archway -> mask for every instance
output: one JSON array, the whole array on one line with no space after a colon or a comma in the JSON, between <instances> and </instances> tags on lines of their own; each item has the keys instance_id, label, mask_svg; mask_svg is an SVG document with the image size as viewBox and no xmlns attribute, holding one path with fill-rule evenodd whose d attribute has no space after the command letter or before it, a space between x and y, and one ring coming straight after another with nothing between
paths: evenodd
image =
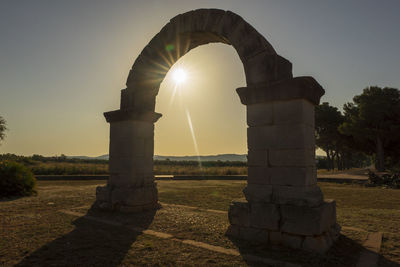
<instances>
[{"instance_id":1,"label":"archway","mask_svg":"<svg viewBox=\"0 0 400 267\"><path fill-rule=\"evenodd\" d=\"M326 251L338 236L339 228L336 222L336 209L334 201L324 201L322 193L316 182L314 123L314 105L318 104L325 90L311 77L292 77L292 66L290 62L277 54L270 44L250 25L239 16L229 11L214 9L200 9L181 14L171 19L143 50L134 63L127 80L127 88L121 91L121 105L119 110L104 113L106 119L110 124L110 159L109 163L110 177L106 186L96 188L97 205L102 208L131 212L153 209L158 207L157 189L154 182L153 167L154 141L154 124L162 115L154 111L156 97L161 82L171 66L182 56L195 47L209 43L218 42L232 45L237 52L244 66L247 87L237 89L241 102L247 107L248 141L248 185L244 190L245 200L232 202L229 211L229 218L231 225L227 233L240 239L255 240L267 243L282 244L295 248L319 251Z\"/></svg>"}]
</instances>

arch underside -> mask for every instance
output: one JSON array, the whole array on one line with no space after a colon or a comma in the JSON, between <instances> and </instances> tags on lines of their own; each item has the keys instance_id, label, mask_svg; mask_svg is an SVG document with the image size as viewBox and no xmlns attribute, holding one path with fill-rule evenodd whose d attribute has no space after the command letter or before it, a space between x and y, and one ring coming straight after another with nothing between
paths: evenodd
<instances>
[{"instance_id":1,"label":"arch underside","mask_svg":"<svg viewBox=\"0 0 400 267\"><path fill-rule=\"evenodd\" d=\"M292 67L290 62L278 55L268 41L240 16L229 11L214 9L200 9L178 15L170 20L142 51L132 66L126 84L127 88L122 92L121 109L128 109L138 111L154 111L155 103L155 97L158 93L160 85L168 71L179 58L198 46L210 43L223 43L234 46L243 64L246 77L247 86L264 86L272 82L292 78Z\"/></svg>"}]
</instances>

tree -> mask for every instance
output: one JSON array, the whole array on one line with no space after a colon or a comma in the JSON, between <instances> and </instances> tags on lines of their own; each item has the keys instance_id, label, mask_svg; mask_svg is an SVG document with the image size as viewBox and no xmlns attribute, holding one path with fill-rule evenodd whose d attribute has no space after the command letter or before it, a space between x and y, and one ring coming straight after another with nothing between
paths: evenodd
<instances>
[{"instance_id":1,"label":"tree","mask_svg":"<svg viewBox=\"0 0 400 267\"><path fill-rule=\"evenodd\" d=\"M378 171L385 171L385 157L389 155L395 157L399 155L399 150L392 148L400 146L400 90L393 88L382 88L374 86L365 88L362 94L358 95L353 98L353 103L348 103L344 105L345 122L340 127L340 132L346 135L353 137L359 148L365 152L371 154L375 154L376 161L375 166Z\"/></svg>"},{"instance_id":2,"label":"tree","mask_svg":"<svg viewBox=\"0 0 400 267\"><path fill-rule=\"evenodd\" d=\"M5 136L5 132L7 129L6 125L6 121L0 116L0 143L3 139L4 141Z\"/></svg>"},{"instance_id":3,"label":"tree","mask_svg":"<svg viewBox=\"0 0 400 267\"><path fill-rule=\"evenodd\" d=\"M333 169L335 165L334 162L338 155L339 146L342 138L338 128L342 123L344 119L342 114L336 107L330 106L328 102L325 102L315 108L315 123L316 145L327 153L327 160L328 170Z\"/></svg>"}]
</instances>

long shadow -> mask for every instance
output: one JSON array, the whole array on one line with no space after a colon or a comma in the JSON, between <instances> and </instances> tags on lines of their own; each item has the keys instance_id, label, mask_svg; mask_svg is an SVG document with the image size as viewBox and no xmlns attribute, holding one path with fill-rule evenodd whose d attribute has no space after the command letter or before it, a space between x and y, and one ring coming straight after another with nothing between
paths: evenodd
<instances>
[{"instance_id":1,"label":"long shadow","mask_svg":"<svg viewBox=\"0 0 400 267\"><path fill-rule=\"evenodd\" d=\"M357 266L359 258L362 252L366 251L365 248L353 240L343 235L341 235L337 241L325 255L298 250L291 249L281 246L263 245L234 238L228 236L229 239L235 244L243 258L249 266L257 266L260 264L251 260L251 258L247 259L245 255L253 255L274 260L286 262L294 264L299 264L302 266L341 266L345 267L352 266ZM383 255L379 255L379 266L400 266L399 264L381 256ZM377 255L374 252L368 251L369 253Z\"/></svg>"},{"instance_id":2,"label":"long shadow","mask_svg":"<svg viewBox=\"0 0 400 267\"><path fill-rule=\"evenodd\" d=\"M75 229L63 236L58 238L43 246L25 258L15 266L118 266L122 261L134 242L141 233L133 230L132 228L136 228L147 229L152 222L156 212L156 210L133 214L125 214L114 212L107 212L101 211L92 206L85 216L79 217L73 222Z\"/></svg>"}]
</instances>

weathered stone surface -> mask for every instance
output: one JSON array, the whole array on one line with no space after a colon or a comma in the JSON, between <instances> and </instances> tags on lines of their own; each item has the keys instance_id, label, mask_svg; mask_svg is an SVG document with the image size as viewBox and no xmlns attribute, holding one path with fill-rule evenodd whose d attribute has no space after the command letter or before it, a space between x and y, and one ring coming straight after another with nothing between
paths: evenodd
<instances>
[{"instance_id":1,"label":"weathered stone surface","mask_svg":"<svg viewBox=\"0 0 400 267\"><path fill-rule=\"evenodd\" d=\"M247 124L250 126L258 126L269 125L273 124L273 107L272 103L261 103L257 104L247 105Z\"/></svg>"},{"instance_id":2,"label":"weathered stone surface","mask_svg":"<svg viewBox=\"0 0 400 267\"><path fill-rule=\"evenodd\" d=\"M268 165L268 151L266 150L250 150L249 149L247 159L248 157L248 166L263 167L267 167Z\"/></svg>"},{"instance_id":3,"label":"weathered stone surface","mask_svg":"<svg viewBox=\"0 0 400 267\"><path fill-rule=\"evenodd\" d=\"M336 212L335 201L326 201L318 207L297 206L289 205L281 205L280 208L281 212L282 220L281 230L286 233L302 235L321 235L325 232L329 231L336 222Z\"/></svg>"},{"instance_id":4,"label":"weathered stone surface","mask_svg":"<svg viewBox=\"0 0 400 267\"><path fill-rule=\"evenodd\" d=\"M154 137L154 123L152 122L141 121L129 120L123 121L118 121L110 123L110 138L122 139L126 139L134 137L143 138L150 138Z\"/></svg>"},{"instance_id":5,"label":"weathered stone surface","mask_svg":"<svg viewBox=\"0 0 400 267\"><path fill-rule=\"evenodd\" d=\"M266 126L250 127L247 129L248 139L248 146L249 150L276 149L308 149L315 148L314 128L308 125L302 124L284 124L280 125L272 125Z\"/></svg>"},{"instance_id":6,"label":"weathered stone surface","mask_svg":"<svg viewBox=\"0 0 400 267\"><path fill-rule=\"evenodd\" d=\"M152 204L157 203L157 188L154 186L143 187L135 188L124 187L122 188L114 188L111 193L111 202L115 207L115 205L124 206L139 206L148 205Z\"/></svg>"},{"instance_id":7,"label":"weathered stone surface","mask_svg":"<svg viewBox=\"0 0 400 267\"><path fill-rule=\"evenodd\" d=\"M250 203L258 203L256 202L270 203L272 199L272 187L273 186L269 185L248 184L243 190L244 196L245 194L246 200Z\"/></svg>"},{"instance_id":8,"label":"weathered stone surface","mask_svg":"<svg viewBox=\"0 0 400 267\"><path fill-rule=\"evenodd\" d=\"M124 109L126 110L118 110L107 112L104 113L105 119L106 117L107 122L117 122L129 120L134 121L142 121L155 122L162 116L160 113L152 112L145 110L136 111L132 110ZM151 106L155 104L150 102Z\"/></svg>"},{"instance_id":9,"label":"weathered stone surface","mask_svg":"<svg viewBox=\"0 0 400 267\"><path fill-rule=\"evenodd\" d=\"M305 251L306 250L323 254L324 253L328 251L331 246L331 243L325 235L320 235L322 236L309 236L305 237L302 247Z\"/></svg>"},{"instance_id":10,"label":"weathered stone surface","mask_svg":"<svg viewBox=\"0 0 400 267\"><path fill-rule=\"evenodd\" d=\"M324 89L311 77L305 76L303 77L289 78L280 80L271 84L265 83L262 85L256 85L245 87L241 87L236 90L243 104L248 105L259 103L265 103L273 101L280 101L298 99L305 99L318 106L321 97L324 93ZM251 84L247 82L249 86Z\"/></svg>"},{"instance_id":11,"label":"weathered stone surface","mask_svg":"<svg viewBox=\"0 0 400 267\"><path fill-rule=\"evenodd\" d=\"M301 249L304 238L304 237L299 235L295 235L284 233L282 233L282 244L291 248L296 249Z\"/></svg>"},{"instance_id":12,"label":"weathered stone surface","mask_svg":"<svg viewBox=\"0 0 400 267\"><path fill-rule=\"evenodd\" d=\"M272 167L268 169L270 180L271 185L295 186L309 186L316 185L317 182L316 171L315 167Z\"/></svg>"},{"instance_id":13,"label":"weathered stone surface","mask_svg":"<svg viewBox=\"0 0 400 267\"><path fill-rule=\"evenodd\" d=\"M250 218L249 214L250 212L249 205L247 201L243 199L244 200L240 200L232 201L229 208L228 215L229 220L232 225L245 226L250 226L250 222L249 218Z\"/></svg>"},{"instance_id":14,"label":"weathered stone surface","mask_svg":"<svg viewBox=\"0 0 400 267\"><path fill-rule=\"evenodd\" d=\"M274 231L279 230L279 226L280 214L278 206L279 205L267 203L250 203L250 226L256 228L265 229Z\"/></svg>"},{"instance_id":15,"label":"weathered stone surface","mask_svg":"<svg viewBox=\"0 0 400 267\"><path fill-rule=\"evenodd\" d=\"M274 124L294 124L303 123L308 125L314 127L315 116L314 111L314 104L304 99L291 99L293 100L279 101L273 101L273 118Z\"/></svg>"},{"instance_id":16,"label":"weathered stone surface","mask_svg":"<svg viewBox=\"0 0 400 267\"><path fill-rule=\"evenodd\" d=\"M320 206L323 202L323 195L321 189L317 186L307 186L303 187L287 186L273 186L273 203L284 204L299 206L315 207Z\"/></svg>"},{"instance_id":17,"label":"weathered stone surface","mask_svg":"<svg viewBox=\"0 0 400 267\"><path fill-rule=\"evenodd\" d=\"M270 183L270 177L268 169L268 167L249 166L248 169L248 183L250 184L254 184L269 185Z\"/></svg>"},{"instance_id":18,"label":"weathered stone surface","mask_svg":"<svg viewBox=\"0 0 400 267\"><path fill-rule=\"evenodd\" d=\"M284 80L292 78L292 65L289 61L282 57L278 55L272 55L268 53L261 53L256 56L251 57L247 59L244 63L244 67L246 78L247 85L270 84L276 81ZM238 92L241 99L242 101L242 95ZM266 100L261 102L267 102Z\"/></svg>"},{"instance_id":19,"label":"weathered stone surface","mask_svg":"<svg viewBox=\"0 0 400 267\"><path fill-rule=\"evenodd\" d=\"M100 203L106 202L110 202L110 191L108 187L106 186L99 186L97 187L96 188L96 201Z\"/></svg>"},{"instance_id":20,"label":"weathered stone surface","mask_svg":"<svg viewBox=\"0 0 400 267\"><path fill-rule=\"evenodd\" d=\"M332 241L333 242L331 243L336 242L340 235L341 227L339 224L335 223L331 228L329 232L328 232Z\"/></svg>"},{"instance_id":21,"label":"weathered stone surface","mask_svg":"<svg viewBox=\"0 0 400 267\"><path fill-rule=\"evenodd\" d=\"M270 166L284 166L307 167L315 167L315 148L305 148L301 149L268 149L268 158Z\"/></svg>"},{"instance_id":22,"label":"weathered stone surface","mask_svg":"<svg viewBox=\"0 0 400 267\"><path fill-rule=\"evenodd\" d=\"M139 177L153 176L153 162L152 158L140 157L113 157L110 161L109 165L109 169L110 173L122 173L126 174L126 178L130 180L137 179L134 177Z\"/></svg>"},{"instance_id":23,"label":"weathered stone surface","mask_svg":"<svg viewBox=\"0 0 400 267\"><path fill-rule=\"evenodd\" d=\"M282 232L278 231L270 231L269 234L269 242L273 245L281 245L283 242Z\"/></svg>"},{"instance_id":24,"label":"weathered stone surface","mask_svg":"<svg viewBox=\"0 0 400 267\"><path fill-rule=\"evenodd\" d=\"M240 231L239 236L241 239L251 241L253 242L268 243L269 236L268 231L260 229L249 227L240 227Z\"/></svg>"},{"instance_id":25,"label":"weathered stone surface","mask_svg":"<svg viewBox=\"0 0 400 267\"><path fill-rule=\"evenodd\" d=\"M126 157L144 157L145 155L145 138L132 137L130 138L123 138L117 139L116 137L115 141L111 142L110 143L110 154L109 154L111 158L117 157L121 158Z\"/></svg>"}]
</instances>

